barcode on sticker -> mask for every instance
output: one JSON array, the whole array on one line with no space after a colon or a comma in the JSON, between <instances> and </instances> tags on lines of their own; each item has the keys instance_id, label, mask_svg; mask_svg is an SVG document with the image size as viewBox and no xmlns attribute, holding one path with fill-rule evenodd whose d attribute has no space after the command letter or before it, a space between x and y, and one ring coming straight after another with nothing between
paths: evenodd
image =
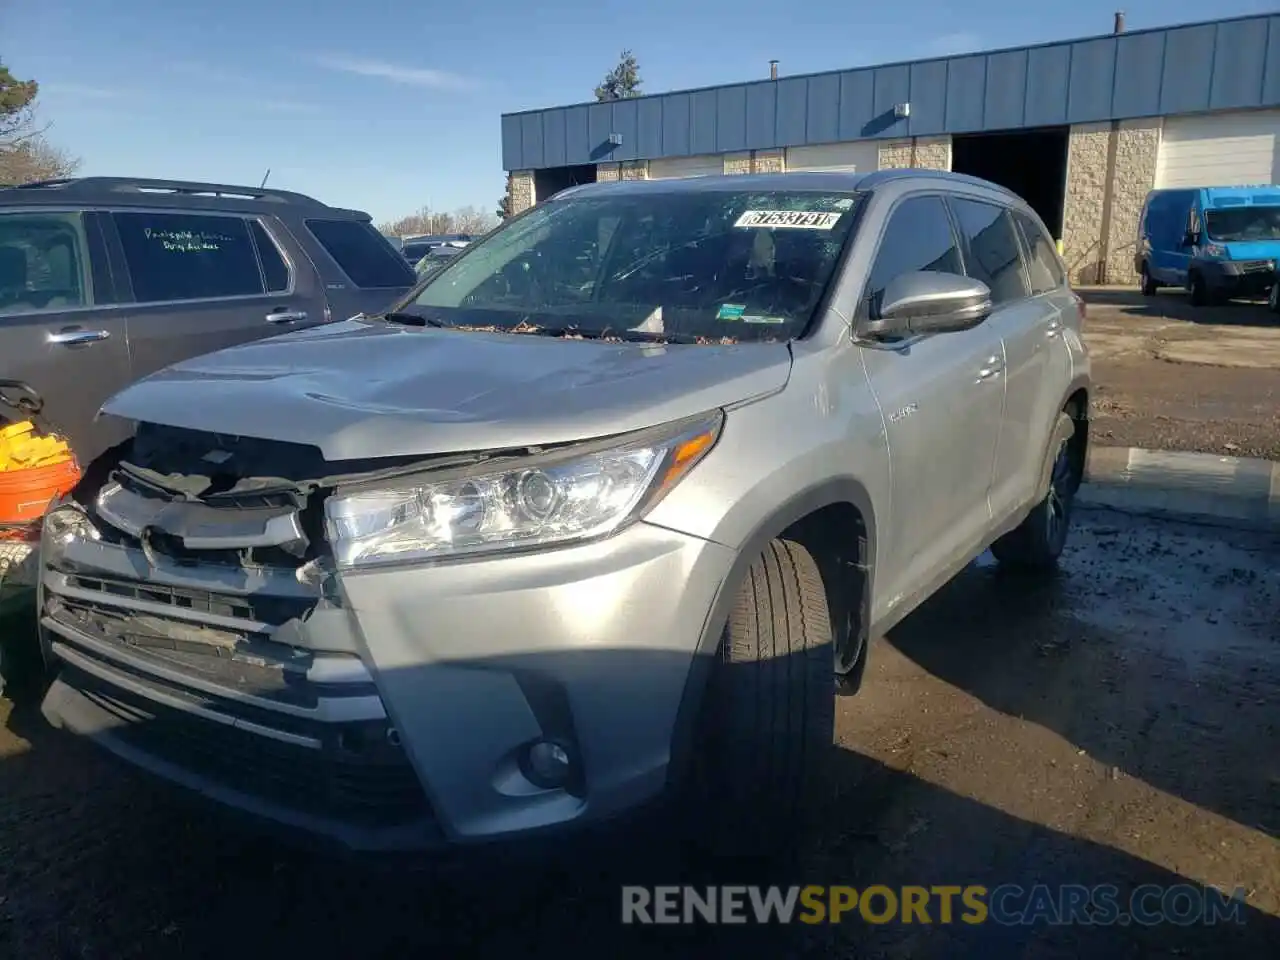
<instances>
[{"instance_id":1,"label":"barcode on sticker","mask_svg":"<svg viewBox=\"0 0 1280 960\"><path fill-rule=\"evenodd\" d=\"M747 210L736 220L735 226L741 228L777 228L831 230L843 215L839 212L819 212L768 210Z\"/></svg>"}]
</instances>

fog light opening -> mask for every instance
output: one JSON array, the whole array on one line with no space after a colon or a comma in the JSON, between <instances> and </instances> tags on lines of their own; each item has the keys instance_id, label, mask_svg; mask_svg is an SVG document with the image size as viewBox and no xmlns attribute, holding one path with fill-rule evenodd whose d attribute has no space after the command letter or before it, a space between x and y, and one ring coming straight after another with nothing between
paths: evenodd
<instances>
[{"instance_id":1,"label":"fog light opening","mask_svg":"<svg viewBox=\"0 0 1280 960\"><path fill-rule=\"evenodd\" d=\"M577 763L567 747L560 743L552 740L538 740L530 744L524 752L521 763L522 771L527 779L538 787L546 789L562 789L570 786L576 778L577 770Z\"/></svg>"}]
</instances>

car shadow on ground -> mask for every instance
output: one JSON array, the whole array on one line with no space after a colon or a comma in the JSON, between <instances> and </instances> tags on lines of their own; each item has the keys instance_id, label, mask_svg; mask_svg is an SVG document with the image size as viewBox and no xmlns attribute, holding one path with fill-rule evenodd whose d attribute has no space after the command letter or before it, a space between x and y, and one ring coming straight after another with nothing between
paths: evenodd
<instances>
[{"instance_id":1,"label":"car shadow on ground","mask_svg":"<svg viewBox=\"0 0 1280 960\"><path fill-rule=\"evenodd\" d=\"M1059 571L1051 576L1019 576L982 561L952 580L885 640L929 673L1005 715L1037 724L1059 735L1097 763L1273 838L1280 837L1274 703L1280 692L1280 613L1270 575L1280 557L1280 537L1182 524L1147 522L1103 511L1080 511Z\"/></svg>"},{"instance_id":2,"label":"car shadow on ground","mask_svg":"<svg viewBox=\"0 0 1280 960\"><path fill-rule=\"evenodd\" d=\"M1215 924L1054 924L1056 905L1044 909L1036 922L1017 923L1036 885L1111 885L1124 913L1134 892L1145 887L1149 909L1185 877L1125 853L999 811L847 750L838 753L831 775L841 789L831 828L811 830L797 862L787 867L720 863L675 867L650 844L603 846L552 865L488 860L483 866L407 872L370 869L253 839L144 782L62 743L48 731L38 734L31 754L0 760L5 858L0 867L0 953L8 956L169 957L285 956L397 958L424 950L461 957L563 957L585 953L616 958L749 956L766 958L858 956L999 960L1043 955L1112 958L1158 955L1264 957L1280 935L1280 920L1244 904ZM949 924L935 902L928 923L869 922L856 908L837 925L622 925L622 886L690 883L873 886L983 885L989 892L1005 886L1007 918L971 925L958 906ZM923 812L945 828L942 843L902 846L893 822Z\"/></svg>"},{"instance_id":3,"label":"car shadow on ground","mask_svg":"<svg viewBox=\"0 0 1280 960\"><path fill-rule=\"evenodd\" d=\"M449 956L562 958L587 951L603 957L854 956L1021 958L1035 955L1110 957L1187 955L1262 956L1280 935L1280 920L1243 903L1229 922L1144 925L1053 925L1051 910L1035 923L965 923L959 910L947 924L937 906L929 924L875 923L856 912L838 925L622 926L623 884L804 884L900 887L979 884L990 890L1007 885L1114 884L1122 913L1133 890L1148 884L1164 889L1187 882L1180 874L1121 851L1006 813L897 769L857 750L837 750L809 801L810 817L786 864L673 857L669 828L620 833L588 847L541 848L541 859L499 849L468 862L405 871L303 852L246 832L214 810L123 769L83 740L48 727L29 695L6 718L10 745L0 764L0 955L145 958L307 955L318 957L400 957L427 949ZM633 650L606 650L577 655L569 668L611 678L663 674L680 667L667 654ZM526 670L567 667L536 657L472 667ZM1015 920L1028 901L1015 892L1003 904ZM935 826L922 835L911 825L924 819Z\"/></svg>"},{"instance_id":4,"label":"car shadow on ground","mask_svg":"<svg viewBox=\"0 0 1280 960\"><path fill-rule=\"evenodd\" d=\"M1182 289L1162 289L1152 296L1145 296L1139 289L1124 287L1095 287L1078 290L1088 306L1113 308L1121 314L1157 320L1161 319L1182 321L1207 326L1270 327L1280 326L1280 317L1270 312L1265 300L1234 300L1227 303L1201 307L1193 306Z\"/></svg>"}]
</instances>

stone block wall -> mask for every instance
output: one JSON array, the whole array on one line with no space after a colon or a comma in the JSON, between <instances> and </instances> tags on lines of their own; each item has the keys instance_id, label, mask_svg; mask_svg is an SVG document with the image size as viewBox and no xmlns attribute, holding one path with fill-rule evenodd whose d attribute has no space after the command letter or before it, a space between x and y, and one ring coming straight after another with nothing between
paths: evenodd
<instances>
[{"instance_id":1,"label":"stone block wall","mask_svg":"<svg viewBox=\"0 0 1280 960\"><path fill-rule=\"evenodd\" d=\"M950 171L951 167L951 137L924 138L919 136L915 143L914 168Z\"/></svg>"},{"instance_id":2,"label":"stone block wall","mask_svg":"<svg viewBox=\"0 0 1280 960\"><path fill-rule=\"evenodd\" d=\"M878 164L880 170L909 168L947 170L951 170L951 138L945 137L921 137L904 140L886 141L880 144Z\"/></svg>"},{"instance_id":3,"label":"stone block wall","mask_svg":"<svg viewBox=\"0 0 1280 960\"><path fill-rule=\"evenodd\" d=\"M1120 122L1073 125L1069 135L1066 196L1064 205L1063 254L1073 284L1131 283L1137 280L1132 264L1139 216L1145 196L1154 184L1163 121L1159 118Z\"/></svg>"},{"instance_id":4,"label":"stone block wall","mask_svg":"<svg viewBox=\"0 0 1280 960\"><path fill-rule=\"evenodd\" d=\"M785 172L785 150L758 150L753 153L752 170L756 173L780 173Z\"/></svg>"},{"instance_id":5,"label":"stone block wall","mask_svg":"<svg viewBox=\"0 0 1280 960\"><path fill-rule=\"evenodd\" d=\"M625 180L643 180L648 179L648 163L644 160L630 161L623 162L620 166L620 179Z\"/></svg>"},{"instance_id":6,"label":"stone block wall","mask_svg":"<svg viewBox=\"0 0 1280 960\"><path fill-rule=\"evenodd\" d=\"M912 140L888 141L879 144L879 169L893 169L910 168L912 164Z\"/></svg>"},{"instance_id":7,"label":"stone block wall","mask_svg":"<svg viewBox=\"0 0 1280 960\"><path fill-rule=\"evenodd\" d=\"M1111 131L1110 123L1073 125L1069 134L1063 225L1063 256L1072 284L1098 283L1101 257L1101 227L1108 186L1107 163Z\"/></svg>"},{"instance_id":8,"label":"stone block wall","mask_svg":"<svg viewBox=\"0 0 1280 960\"><path fill-rule=\"evenodd\" d=\"M509 176L509 184L511 199L511 215L516 215L533 206L535 202L534 175L532 171L512 171Z\"/></svg>"},{"instance_id":9,"label":"stone block wall","mask_svg":"<svg viewBox=\"0 0 1280 960\"><path fill-rule=\"evenodd\" d=\"M1138 277L1133 264L1140 215L1146 195L1154 186L1163 122L1157 118L1121 122L1116 132L1115 163L1111 186L1111 206L1108 228L1105 279L1106 283L1138 283Z\"/></svg>"}]
</instances>

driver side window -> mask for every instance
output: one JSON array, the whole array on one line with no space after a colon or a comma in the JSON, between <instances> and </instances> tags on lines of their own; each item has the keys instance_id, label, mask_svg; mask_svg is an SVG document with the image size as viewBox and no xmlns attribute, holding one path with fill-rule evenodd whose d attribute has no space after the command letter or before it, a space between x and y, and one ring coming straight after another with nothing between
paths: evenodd
<instances>
[{"instance_id":1,"label":"driver side window","mask_svg":"<svg viewBox=\"0 0 1280 960\"><path fill-rule=\"evenodd\" d=\"M892 210L877 252L858 311L858 319L870 319L874 308L890 281L904 273L921 271L963 274L963 269L957 241L948 212L941 198L936 195L907 198Z\"/></svg>"}]
</instances>

